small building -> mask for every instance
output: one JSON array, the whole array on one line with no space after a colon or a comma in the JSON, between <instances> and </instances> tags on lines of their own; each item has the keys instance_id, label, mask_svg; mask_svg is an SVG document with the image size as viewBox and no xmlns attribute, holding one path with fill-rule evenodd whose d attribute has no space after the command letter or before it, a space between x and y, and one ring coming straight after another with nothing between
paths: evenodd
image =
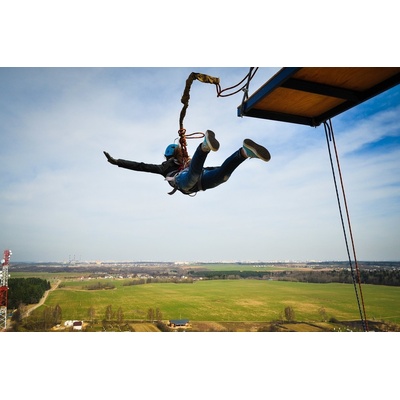
<instances>
[{"instance_id":1,"label":"small building","mask_svg":"<svg viewBox=\"0 0 400 400\"><path fill-rule=\"evenodd\" d=\"M169 320L169 326L174 328L177 327L188 327L189 325L189 320L187 319L175 319L173 320Z\"/></svg>"},{"instance_id":2,"label":"small building","mask_svg":"<svg viewBox=\"0 0 400 400\"><path fill-rule=\"evenodd\" d=\"M82 330L83 322L81 321L74 321L73 324L73 330Z\"/></svg>"}]
</instances>

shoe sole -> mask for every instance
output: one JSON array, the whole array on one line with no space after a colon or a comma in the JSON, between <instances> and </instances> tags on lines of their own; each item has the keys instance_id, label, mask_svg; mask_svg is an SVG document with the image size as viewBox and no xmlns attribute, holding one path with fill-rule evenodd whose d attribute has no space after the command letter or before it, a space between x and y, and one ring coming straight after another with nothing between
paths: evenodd
<instances>
[{"instance_id":1,"label":"shoe sole","mask_svg":"<svg viewBox=\"0 0 400 400\"><path fill-rule=\"evenodd\" d=\"M254 153L257 157L266 162L270 161L271 157L270 153L269 152L266 148L256 143L250 139L245 139L244 142L245 147L247 148Z\"/></svg>"},{"instance_id":2,"label":"shoe sole","mask_svg":"<svg viewBox=\"0 0 400 400\"><path fill-rule=\"evenodd\" d=\"M207 130L206 133L205 132L207 142L212 151L216 151L219 149L220 145L216 138L215 139L215 134L213 131Z\"/></svg>"}]
</instances>

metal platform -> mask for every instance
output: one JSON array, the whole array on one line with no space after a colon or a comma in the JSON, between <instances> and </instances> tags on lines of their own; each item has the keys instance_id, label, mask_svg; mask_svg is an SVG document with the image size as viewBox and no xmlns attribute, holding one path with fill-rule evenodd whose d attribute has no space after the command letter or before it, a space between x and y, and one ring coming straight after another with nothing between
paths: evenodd
<instances>
[{"instance_id":1,"label":"metal platform","mask_svg":"<svg viewBox=\"0 0 400 400\"><path fill-rule=\"evenodd\" d=\"M329 119L383 92L395 86L400 83L400 67L284 67L237 108L238 116L252 117L308 125L315 127Z\"/></svg>"}]
</instances>

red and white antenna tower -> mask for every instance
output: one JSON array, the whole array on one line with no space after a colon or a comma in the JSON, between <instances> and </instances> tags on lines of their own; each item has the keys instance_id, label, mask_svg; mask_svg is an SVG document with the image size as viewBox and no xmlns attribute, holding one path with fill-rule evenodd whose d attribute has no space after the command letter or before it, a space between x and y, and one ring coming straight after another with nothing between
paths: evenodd
<instances>
[{"instance_id":1,"label":"red and white antenna tower","mask_svg":"<svg viewBox=\"0 0 400 400\"><path fill-rule=\"evenodd\" d=\"M7 304L8 284L9 272L8 274L9 261L12 254L11 250L4 250L3 260L1 260L2 269L0 272L0 332L6 330L7 312Z\"/></svg>"}]
</instances>

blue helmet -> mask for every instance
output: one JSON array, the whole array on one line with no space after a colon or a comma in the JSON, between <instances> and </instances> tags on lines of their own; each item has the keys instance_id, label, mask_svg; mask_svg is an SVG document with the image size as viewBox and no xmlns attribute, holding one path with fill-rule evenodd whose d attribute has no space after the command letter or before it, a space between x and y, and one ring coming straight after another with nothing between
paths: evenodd
<instances>
[{"instance_id":1,"label":"blue helmet","mask_svg":"<svg viewBox=\"0 0 400 400\"><path fill-rule=\"evenodd\" d=\"M172 144L168 145L166 149L164 154L166 158L173 156L175 151L175 149L179 146L176 144Z\"/></svg>"}]
</instances>

